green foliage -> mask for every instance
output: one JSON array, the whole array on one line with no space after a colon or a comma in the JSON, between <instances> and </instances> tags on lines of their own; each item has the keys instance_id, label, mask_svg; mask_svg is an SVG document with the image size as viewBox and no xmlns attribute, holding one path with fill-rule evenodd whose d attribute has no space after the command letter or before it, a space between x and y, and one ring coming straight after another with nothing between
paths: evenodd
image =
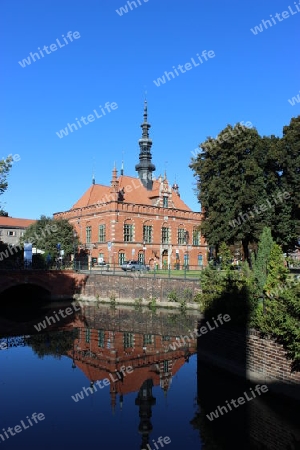
<instances>
[{"instance_id":1,"label":"green foliage","mask_svg":"<svg viewBox=\"0 0 300 450\"><path fill-rule=\"evenodd\" d=\"M221 264L221 269L227 271L231 269L232 265L232 256L231 252L229 248L226 244L225 242L222 242L219 249L219 257Z\"/></svg>"},{"instance_id":2,"label":"green foliage","mask_svg":"<svg viewBox=\"0 0 300 450\"><path fill-rule=\"evenodd\" d=\"M185 288L183 291L183 301L188 302L193 302L193 293L191 289L189 288Z\"/></svg>"},{"instance_id":3,"label":"green foliage","mask_svg":"<svg viewBox=\"0 0 300 450\"><path fill-rule=\"evenodd\" d=\"M184 298L180 303L180 311L184 314L186 313L187 307L187 302Z\"/></svg>"},{"instance_id":4,"label":"green foliage","mask_svg":"<svg viewBox=\"0 0 300 450\"><path fill-rule=\"evenodd\" d=\"M167 299L168 298L170 302L177 302L179 301L179 297L177 291L174 289L172 289L168 294L168 295Z\"/></svg>"},{"instance_id":5,"label":"green foliage","mask_svg":"<svg viewBox=\"0 0 300 450\"><path fill-rule=\"evenodd\" d=\"M78 337L78 331L76 328L70 331L46 332L42 334L33 335L25 339L27 345L31 346L34 352L37 354L38 358L43 359L45 356L50 355L57 359L61 359L61 355L66 355L73 348L73 344L74 340Z\"/></svg>"},{"instance_id":6,"label":"green foliage","mask_svg":"<svg viewBox=\"0 0 300 450\"><path fill-rule=\"evenodd\" d=\"M139 299L135 299L134 302L134 308L137 310L141 310L142 306L142 298L137 298Z\"/></svg>"},{"instance_id":7,"label":"green foliage","mask_svg":"<svg viewBox=\"0 0 300 450\"><path fill-rule=\"evenodd\" d=\"M300 283L292 286L289 286L279 294L271 298L267 297L265 301L265 314L260 313L258 325L261 331L274 337L286 349L288 358L292 360L292 370L300 371Z\"/></svg>"},{"instance_id":8,"label":"green foliage","mask_svg":"<svg viewBox=\"0 0 300 450\"><path fill-rule=\"evenodd\" d=\"M112 309L113 307L113 310L116 306L116 295L113 291L113 293L111 293L109 299L110 297L110 305Z\"/></svg>"},{"instance_id":9,"label":"green foliage","mask_svg":"<svg viewBox=\"0 0 300 450\"><path fill-rule=\"evenodd\" d=\"M28 242L32 242L34 247L35 246L41 250L45 251L46 254L50 253L54 260L57 255L57 244L61 243L61 249L65 251L65 256L74 252L74 243L77 249L78 243L78 239L74 237L74 229L68 221L64 219L55 220L51 218L42 215L40 219L28 227L21 239L21 243Z\"/></svg>"},{"instance_id":10,"label":"green foliage","mask_svg":"<svg viewBox=\"0 0 300 450\"><path fill-rule=\"evenodd\" d=\"M259 147L260 137L257 130L246 128L238 124L234 127L229 125L219 133L218 139L209 138L199 146L203 150L190 164L198 181L198 198L204 212L204 220L201 225L201 230L209 244L218 246L222 241L232 245L236 241L242 241L246 250L248 242L257 241L263 225L254 220L241 221L239 226L230 225L240 214L245 212L267 197L264 187L264 176L263 171L259 164Z\"/></svg>"},{"instance_id":11,"label":"green foliage","mask_svg":"<svg viewBox=\"0 0 300 450\"><path fill-rule=\"evenodd\" d=\"M232 271L220 272L208 267L200 274L202 292L195 297L198 302L207 320L220 313L230 314L231 320L230 325L236 325L246 328L253 327L265 334L269 335L283 345L287 352L287 356L292 360L292 370L300 370L300 281L289 278L289 272L285 265L285 261L281 247L272 240L270 228L265 228L260 239L256 258L253 257L253 268L252 272L247 263L243 263L241 272Z\"/></svg>"},{"instance_id":12,"label":"green foliage","mask_svg":"<svg viewBox=\"0 0 300 450\"><path fill-rule=\"evenodd\" d=\"M289 270L285 267L285 263L281 247L276 244L274 244L271 250L269 259L267 267L267 276L266 283L264 287L264 291L268 294L272 294L272 292L276 291L279 286L286 283Z\"/></svg>"},{"instance_id":13,"label":"green foliage","mask_svg":"<svg viewBox=\"0 0 300 450\"><path fill-rule=\"evenodd\" d=\"M255 291L257 296L260 297L263 295L263 291L267 280L267 269L269 261L272 248L274 244L274 241L271 234L271 230L269 227L265 227L261 235L259 242L256 257L253 252L252 255L253 281L256 287Z\"/></svg>"},{"instance_id":14,"label":"green foliage","mask_svg":"<svg viewBox=\"0 0 300 450\"><path fill-rule=\"evenodd\" d=\"M294 248L300 233L300 116L292 119L288 126L283 127L283 138L260 136L255 129L248 129L239 124L233 127L229 125L219 133L217 140L209 137L200 146L200 153L192 159L190 166L197 180L197 194L202 207L204 220L201 225L201 231L209 244L218 247L222 241L231 244L242 241L245 259L247 259L249 242L257 243L264 226L270 226L275 243L282 246L285 252ZM290 197L286 200L277 198L278 192L285 193ZM264 206L263 210L258 208Z\"/></svg>"},{"instance_id":15,"label":"green foliage","mask_svg":"<svg viewBox=\"0 0 300 450\"><path fill-rule=\"evenodd\" d=\"M153 298L151 298L150 302L148 304L149 309L151 309L154 313L156 310L157 306L157 302L155 297Z\"/></svg>"},{"instance_id":16,"label":"green foliage","mask_svg":"<svg viewBox=\"0 0 300 450\"><path fill-rule=\"evenodd\" d=\"M0 195L4 193L6 190L8 186L7 180L7 176L12 166L12 163L13 159L11 156L4 159L0 160Z\"/></svg>"},{"instance_id":17,"label":"green foliage","mask_svg":"<svg viewBox=\"0 0 300 450\"><path fill-rule=\"evenodd\" d=\"M246 327L250 320L251 316L257 307L258 301L252 294L252 286L249 278L249 264L246 262L241 265L241 271L233 271L229 270L224 272L216 271L209 267L203 270L200 276L200 285L202 292L196 295L195 300L200 304L200 310L204 313L206 320L210 319L221 313L230 315L231 319L231 325L241 327Z\"/></svg>"},{"instance_id":18,"label":"green foliage","mask_svg":"<svg viewBox=\"0 0 300 450\"><path fill-rule=\"evenodd\" d=\"M8 269L13 268L19 268L22 266L23 260L23 249L19 246L11 246L7 244L0 241L0 267Z\"/></svg>"},{"instance_id":19,"label":"green foliage","mask_svg":"<svg viewBox=\"0 0 300 450\"><path fill-rule=\"evenodd\" d=\"M279 140L274 157L277 163L277 171L280 175L278 183L282 191L286 191L290 194L290 198L276 208L273 218L272 227L273 234L277 243L282 246L284 252L286 253L290 250L293 250L295 245L300 235L300 180L299 182L300 174L299 170L300 164L300 116L292 118L289 125L283 127L283 137Z\"/></svg>"}]
</instances>

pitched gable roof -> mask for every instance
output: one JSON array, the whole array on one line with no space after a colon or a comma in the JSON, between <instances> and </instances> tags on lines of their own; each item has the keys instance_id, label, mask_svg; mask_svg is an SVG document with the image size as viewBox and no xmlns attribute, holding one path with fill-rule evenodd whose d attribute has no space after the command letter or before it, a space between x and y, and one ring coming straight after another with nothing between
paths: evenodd
<instances>
[{"instance_id":1,"label":"pitched gable roof","mask_svg":"<svg viewBox=\"0 0 300 450\"><path fill-rule=\"evenodd\" d=\"M0 216L0 227L15 228L26 228L36 222L36 220L29 219L15 218L10 217Z\"/></svg>"},{"instance_id":2,"label":"pitched gable roof","mask_svg":"<svg viewBox=\"0 0 300 450\"><path fill-rule=\"evenodd\" d=\"M153 180L153 189L150 191L144 187L139 178L121 175L118 179L119 185L119 190L124 189L124 203L139 204L143 205L154 206L155 200L159 198L161 182L158 180ZM83 208L97 204L107 203L113 200L113 196L111 193L111 187L98 184L92 184L88 190L83 195L73 206L71 209ZM176 192L172 190L172 198L173 208L186 211L192 211L184 202Z\"/></svg>"}]
</instances>

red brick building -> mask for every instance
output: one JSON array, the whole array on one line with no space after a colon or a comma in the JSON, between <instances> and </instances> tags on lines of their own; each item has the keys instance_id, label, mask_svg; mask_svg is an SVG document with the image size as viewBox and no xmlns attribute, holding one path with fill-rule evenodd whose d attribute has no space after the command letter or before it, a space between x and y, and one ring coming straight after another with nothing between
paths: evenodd
<instances>
[{"instance_id":1,"label":"red brick building","mask_svg":"<svg viewBox=\"0 0 300 450\"><path fill-rule=\"evenodd\" d=\"M118 176L116 168L113 169L110 186L99 185L94 182L85 193L70 210L54 214L54 218L66 218L75 228L82 246L89 249L91 258L117 265L129 259L143 261L151 266L157 264L161 268L178 265L182 268L187 265L191 268L200 268L206 265L207 259L207 246L198 229L202 216L201 212L193 212L183 201L180 197L178 184L170 185L166 176L155 179L151 174L155 169L151 153L152 141L149 137L149 131L150 125L147 120L147 104L145 101L144 112L144 120L141 126L142 130L142 137L139 141L140 150L139 162L135 167L139 177L124 175L124 171Z\"/></svg>"}]
</instances>

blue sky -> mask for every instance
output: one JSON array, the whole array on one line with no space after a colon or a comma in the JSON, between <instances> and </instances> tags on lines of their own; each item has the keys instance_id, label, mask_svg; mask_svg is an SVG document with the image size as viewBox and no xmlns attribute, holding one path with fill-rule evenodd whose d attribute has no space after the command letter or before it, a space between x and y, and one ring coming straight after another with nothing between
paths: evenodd
<instances>
[{"instance_id":1,"label":"blue sky","mask_svg":"<svg viewBox=\"0 0 300 450\"><path fill-rule=\"evenodd\" d=\"M90 186L94 169L97 184L109 184L114 161L119 169L124 151L125 174L136 176L134 168L138 158L145 88L147 94L153 161L158 175L166 169L169 180L173 183L176 177L183 200L194 210L200 210L193 188L195 180L188 166L194 149L209 136L215 137L227 124L250 121L262 135L281 135L283 126L300 113L300 103L293 106L287 101L300 91L298 50L300 23L300 12L292 0L266 0L262 2L221 1L177 0L136 0L137 7L120 16L115 10L127 4L124 0L87 0L83 1L59 0L2 0L0 7L1 64L2 68L1 91L1 157L18 153L20 160L14 163L8 179L10 187L0 199L2 204L12 217L36 218L69 209ZM55 134L78 118L99 112L106 102L117 102L118 108L62 138ZM197 59L203 50L214 52L215 56L157 87L153 81L168 71ZM22 68L18 62L47 45L49 53ZM255 35L250 29L269 19L271 14L275 22ZM69 31L78 32L81 36L66 45L63 38ZM290 12L287 18L275 19L275 13ZM50 44L56 44L56 50L50 51Z\"/></svg>"}]
</instances>

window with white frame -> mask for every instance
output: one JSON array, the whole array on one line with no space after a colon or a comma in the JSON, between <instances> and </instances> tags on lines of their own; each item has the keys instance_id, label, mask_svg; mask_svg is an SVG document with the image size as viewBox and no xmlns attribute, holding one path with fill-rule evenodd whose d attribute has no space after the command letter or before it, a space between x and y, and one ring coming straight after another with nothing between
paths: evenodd
<instances>
[{"instance_id":1,"label":"window with white frame","mask_svg":"<svg viewBox=\"0 0 300 450\"><path fill-rule=\"evenodd\" d=\"M98 241L100 243L105 243L106 241L106 226L105 224L101 224L100 226L99 224Z\"/></svg>"},{"instance_id":2,"label":"window with white frame","mask_svg":"<svg viewBox=\"0 0 300 450\"><path fill-rule=\"evenodd\" d=\"M143 225L143 239L145 243L152 243L153 227L150 225Z\"/></svg>"},{"instance_id":3,"label":"window with white frame","mask_svg":"<svg viewBox=\"0 0 300 450\"><path fill-rule=\"evenodd\" d=\"M92 228L91 226L87 226L86 229L86 243L91 243L91 236Z\"/></svg>"},{"instance_id":4,"label":"window with white frame","mask_svg":"<svg viewBox=\"0 0 300 450\"><path fill-rule=\"evenodd\" d=\"M169 242L169 228L167 227L162 227L162 244L168 244Z\"/></svg>"},{"instance_id":5,"label":"window with white frame","mask_svg":"<svg viewBox=\"0 0 300 450\"><path fill-rule=\"evenodd\" d=\"M133 242L133 226L134 225L125 223L124 226L124 242Z\"/></svg>"}]
</instances>

